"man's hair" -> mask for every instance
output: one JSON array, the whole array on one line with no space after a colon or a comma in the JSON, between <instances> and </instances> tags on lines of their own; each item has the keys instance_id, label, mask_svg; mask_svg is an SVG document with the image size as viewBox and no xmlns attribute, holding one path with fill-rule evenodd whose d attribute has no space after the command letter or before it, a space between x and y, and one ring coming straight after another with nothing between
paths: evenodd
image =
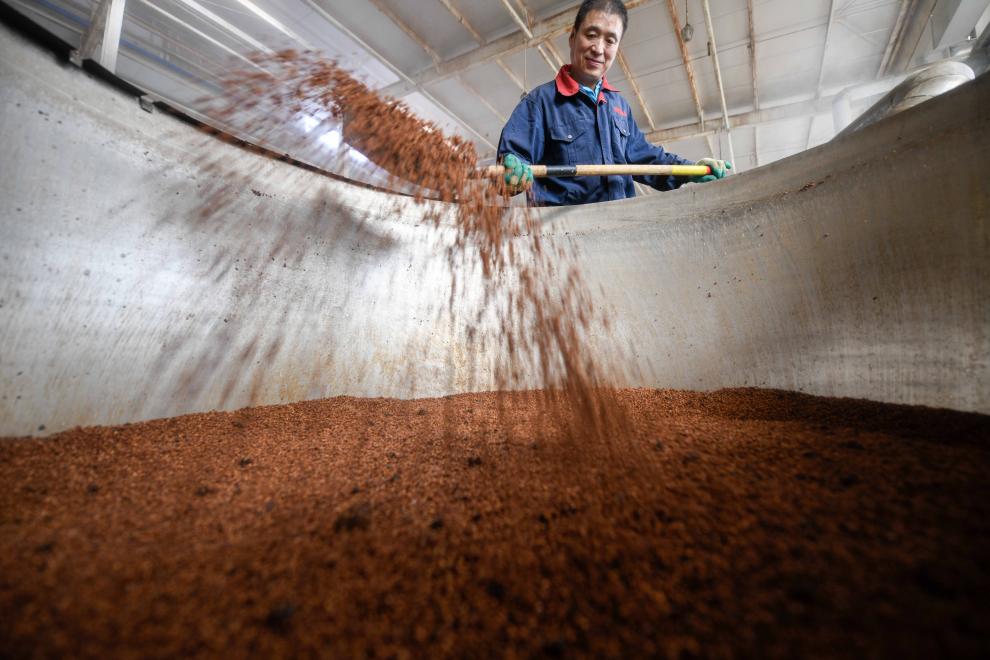
<instances>
[{"instance_id":1,"label":"man's hair","mask_svg":"<svg viewBox=\"0 0 990 660\"><path fill-rule=\"evenodd\" d=\"M582 23L589 12L594 11L600 11L607 14L620 16L624 36L628 22L628 13L623 0L584 0L578 10L573 28L573 32L578 32Z\"/></svg>"}]
</instances>

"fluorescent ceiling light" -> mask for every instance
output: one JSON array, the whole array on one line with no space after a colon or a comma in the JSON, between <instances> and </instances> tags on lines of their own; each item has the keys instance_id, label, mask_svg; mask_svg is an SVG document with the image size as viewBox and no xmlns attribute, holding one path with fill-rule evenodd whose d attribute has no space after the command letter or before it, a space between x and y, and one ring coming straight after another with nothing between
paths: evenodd
<instances>
[{"instance_id":1,"label":"fluorescent ceiling light","mask_svg":"<svg viewBox=\"0 0 990 660\"><path fill-rule=\"evenodd\" d=\"M235 51L224 44L162 9L148 0L139 0L145 5L151 9L159 13L197 35L256 68L260 69L262 68L246 57Z\"/></svg>"},{"instance_id":2,"label":"fluorescent ceiling light","mask_svg":"<svg viewBox=\"0 0 990 660\"><path fill-rule=\"evenodd\" d=\"M347 153L349 158L359 164L366 164L370 162L370 161L364 154L357 150L352 147L349 147Z\"/></svg>"},{"instance_id":3,"label":"fluorescent ceiling light","mask_svg":"<svg viewBox=\"0 0 990 660\"><path fill-rule=\"evenodd\" d=\"M332 149L337 149L342 143L342 136L339 130L331 130L324 134L319 139L319 141L329 148Z\"/></svg>"},{"instance_id":4,"label":"fluorescent ceiling light","mask_svg":"<svg viewBox=\"0 0 990 660\"><path fill-rule=\"evenodd\" d=\"M299 120L304 132L308 133L312 131L314 128L320 124L319 120L311 115L303 113Z\"/></svg>"},{"instance_id":5,"label":"fluorescent ceiling light","mask_svg":"<svg viewBox=\"0 0 990 660\"><path fill-rule=\"evenodd\" d=\"M314 48L302 38L276 19L249 0L236 0L243 6L248 9L271 25L290 38L296 41L302 45L308 50L312 50Z\"/></svg>"},{"instance_id":6,"label":"fluorescent ceiling light","mask_svg":"<svg viewBox=\"0 0 990 660\"><path fill-rule=\"evenodd\" d=\"M267 54L273 53L274 51L208 9L195 0L177 0L204 16L232 34L249 44L256 49Z\"/></svg>"}]
</instances>

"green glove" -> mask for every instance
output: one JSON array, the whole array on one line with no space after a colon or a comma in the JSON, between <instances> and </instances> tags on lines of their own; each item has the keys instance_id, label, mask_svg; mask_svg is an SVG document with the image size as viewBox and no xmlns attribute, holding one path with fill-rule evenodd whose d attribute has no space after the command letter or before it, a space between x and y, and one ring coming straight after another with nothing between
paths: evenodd
<instances>
[{"instance_id":1,"label":"green glove","mask_svg":"<svg viewBox=\"0 0 990 660\"><path fill-rule=\"evenodd\" d=\"M504 179L507 186L511 191L517 192L528 189L532 184L533 179L532 170L530 166L515 155L510 153L505 156L502 163L505 170L504 175Z\"/></svg>"},{"instance_id":2,"label":"green glove","mask_svg":"<svg viewBox=\"0 0 990 660\"><path fill-rule=\"evenodd\" d=\"M711 173L707 175L691 177L690 182L702 183L724 178L727 174L727 170L733 169L730 162L709 158L704 158L696 162L697 165L705 165L710 168Z\"/></svg>"}]
</instances>

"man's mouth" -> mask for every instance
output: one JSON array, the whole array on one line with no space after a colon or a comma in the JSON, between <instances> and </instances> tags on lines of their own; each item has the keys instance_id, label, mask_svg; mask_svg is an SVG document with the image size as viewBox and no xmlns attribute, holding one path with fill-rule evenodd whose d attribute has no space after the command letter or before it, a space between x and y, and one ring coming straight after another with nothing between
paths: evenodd
<instances>
[{"instance_id":1,"label":"man's mouth","mask_svg":"<svg viewBox=\"0 0 990 660\"><path fill-rule=\"evenodd\" d=\"M604 62L603 61L590 58L586 58L586 62L587 62L589 66L594 67L603 66Z\"/></svg>"}]
</instances>

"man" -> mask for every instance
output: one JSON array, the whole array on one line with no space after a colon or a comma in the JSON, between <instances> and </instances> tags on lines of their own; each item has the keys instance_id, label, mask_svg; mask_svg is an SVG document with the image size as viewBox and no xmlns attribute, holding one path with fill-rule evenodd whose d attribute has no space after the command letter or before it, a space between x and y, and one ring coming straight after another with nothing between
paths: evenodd
<instances>
[{"instance_id":1,"label":"man","mask_svg":"<svg viewBox=\"0 0 990 660\"><path fill-rule=\"evenodd\" d=\"M579 8L569 39L571 64L563 66L555 79L534 89L516 107L501 134L497 153L505 168L505 181L514 192L533 187L533 201L539 205L570 205L635 197L634 178L629 176L542 178L534 182L529 163L554 165L581 164L693 164L648 142L634 120L629 104L607 81L605 76L615 58L628 22L627 10L622 0L585 0ZM724 177L731 164L706 157L697 163L711 167L711 175L687 179L664 176L635 177L636 181L660 190L672 190L688 180L702 182Z\"/></svg>"}]
</instances>

